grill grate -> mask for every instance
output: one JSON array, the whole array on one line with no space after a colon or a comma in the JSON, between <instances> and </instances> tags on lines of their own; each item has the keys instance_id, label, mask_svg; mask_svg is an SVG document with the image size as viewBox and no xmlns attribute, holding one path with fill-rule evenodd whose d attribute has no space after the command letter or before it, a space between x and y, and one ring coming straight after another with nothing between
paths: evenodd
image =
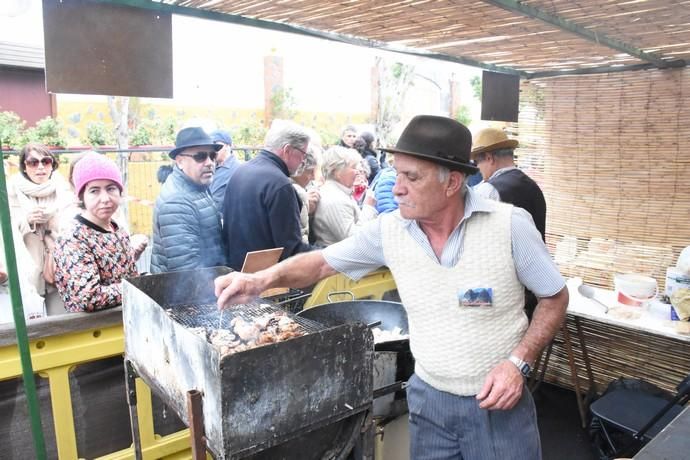
<instances>
[{"instance_id":1,"label":"grill grate","mask_svg":"<svg viewBox=\"0 0 690 460\"><path fill-rule=\"evenodd\" d=\"M294 315L279 307L264 302L239 305L221 312L214 301L202 303L168 305L163 308L173 320L188 328L204 328L208 330L217 329L229 329L231 321L237 317L252 323L256 318L268 314L279 313L285 315L295 321L305 334L316 332L327 328L321 323Z\"/></svg>"}]
</instances>

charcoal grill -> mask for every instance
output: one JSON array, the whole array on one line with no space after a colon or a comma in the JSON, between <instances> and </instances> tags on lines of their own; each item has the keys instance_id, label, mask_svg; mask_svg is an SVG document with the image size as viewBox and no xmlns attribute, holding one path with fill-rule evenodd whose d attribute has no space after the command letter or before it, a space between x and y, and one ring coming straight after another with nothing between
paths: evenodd
<instances>
[{"instance_id":1,"label":"charcoal grill","mask_svg":"<svg viewBox=\"0 0 690 460\"><path fill-rule=\"evenodd\" d=\"M213 279L230 271L224 267L143 276L123 282L123 318L125 338L125 358L130 372L138 376L173 409L183 422L193 428L195 423L193 412L187 408L190 391L201 396L204 402L197 407L202 416L205 446L215 458L343 459L357 442L363 446L363 458L373 457L371 440L362 438L362 432L371 433L370 413L373 399L373 336L364 324L348 324L330 327L305 318L293 317L306 335L232 354L225 355L192 328L225 326L235 315L250 319L254 315L280 308L265 302L225 311L222 318L214 304ZM137 418L132 410L133 426Z\"/></svg>"}]
</instances>

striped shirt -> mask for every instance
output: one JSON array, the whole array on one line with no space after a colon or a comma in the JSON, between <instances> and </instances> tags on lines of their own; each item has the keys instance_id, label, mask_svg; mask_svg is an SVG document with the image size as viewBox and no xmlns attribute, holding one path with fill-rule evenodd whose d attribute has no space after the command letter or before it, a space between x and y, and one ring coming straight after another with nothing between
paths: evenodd
<instances>
[{"instance_id":1,"label":"striped shirt","mask_svg":"<svg viewBox=\"0 0 690 460\"><path fill-rule=\"evenodd\" d=\"M565 281L559 272L528 212L521 208L513 207L511 219L511 237L512 253L518 280L538 297L549 297L558 293L565 285ZM356 281L375 269L386 265L381 238L380 218L365 224L361 230L351 237L324 249L323 254L328 264L337 271ZM449 237L438 260L426 235L415 221L402 218L398 211L393 212L401 221L415 242L420 245L427 255L445 267L455 266L462 257L465 223L474 213L494 211L491 203L468 188L465 197L464 216Z\"/></svg>"}]
</instances>

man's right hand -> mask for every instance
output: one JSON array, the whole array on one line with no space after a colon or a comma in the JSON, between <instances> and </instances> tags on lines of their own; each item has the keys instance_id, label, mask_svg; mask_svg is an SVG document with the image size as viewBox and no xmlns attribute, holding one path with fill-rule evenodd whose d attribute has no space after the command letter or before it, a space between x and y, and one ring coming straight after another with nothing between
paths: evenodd
<instances>
[{"instance_id":1,"label":"man's right hand","mask_svg":"<svg viewBox=\"0 0 690 460\"><path fill-rule=\"evenodd\" d=\"M250 274L238 272L233 272L219 277L214 280L215 292L219 309L223 309L230 308L235 305L249 303L255 300L259 294L265 290L261 281L260 277L255 274Z\"/></svg>"}]
</instances>

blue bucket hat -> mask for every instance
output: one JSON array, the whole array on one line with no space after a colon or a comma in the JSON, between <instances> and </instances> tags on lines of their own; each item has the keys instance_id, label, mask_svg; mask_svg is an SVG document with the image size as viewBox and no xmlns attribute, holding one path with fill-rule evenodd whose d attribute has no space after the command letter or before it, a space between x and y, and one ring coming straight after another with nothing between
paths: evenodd
<instances>
[{"instance_id":1,"label":"blue bucket hat","mask_svg":"<svg viewBox=\"0 0 690 460\"><path fill-rule=\"evenodd\" d=\"M175 148L169 152L169 156L173 159L186 148L202 146L207 146L212 147L216 151L221 149L222 145L215 144L211 137L200 127L189 127L178 132L175 143Z\"/></svg>"},{"instance_id":2,"label":"blue bucket hat","mask_svg":"<svg viewBox=\"0 0 690 460\"><path fill-rule=\"evenodd\" d=\"M210 136L214 142L221 142L228 145L232 145L233 142L231 134L227 131L223 130L216 130L211 133Z\"/></svg>"}]
</instances>

